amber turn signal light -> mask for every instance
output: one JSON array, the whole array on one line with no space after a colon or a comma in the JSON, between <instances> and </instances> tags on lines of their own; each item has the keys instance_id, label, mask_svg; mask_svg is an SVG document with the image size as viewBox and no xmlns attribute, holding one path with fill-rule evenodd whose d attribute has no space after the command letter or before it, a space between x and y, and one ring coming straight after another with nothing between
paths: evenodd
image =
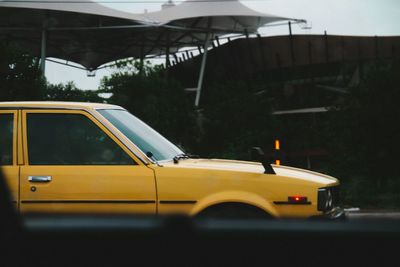
<instances>
[{"instance_id":1,"label":"amber turn signal light","mask_svg":"<svg viewBox=\"0 0 400 267\"><path fill-rule=\"evenodd\" d=\"M289 197L288 198L288 202L293 203L304 203L308 201L307 198L308 197L300 196L291 196Z\"/></svg>"}]
</instances>

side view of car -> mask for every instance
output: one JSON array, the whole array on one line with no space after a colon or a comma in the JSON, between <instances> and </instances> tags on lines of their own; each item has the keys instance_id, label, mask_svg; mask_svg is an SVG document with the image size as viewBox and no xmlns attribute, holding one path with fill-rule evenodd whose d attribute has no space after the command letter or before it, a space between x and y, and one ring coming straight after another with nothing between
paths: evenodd
<instances>
[{"instance_id":1,"label":"side view of car","mask_svg":"<svg viewBox=\"0 0 400 267\"><path fill-rule=\"evenodd\" d=\"M20 213L42 212L79 213L91 214L97 213L152 214L183 214L193 216L216 217L232 217L239 216L273 218L307 218L317 216L332 218L343 217L343 211L338 205L339 180L319 173L283 166L271 165L273 171L269 171L265 163L227 160L192 158L161 135L121 107L105 104L62 102L1 102L0 107L0 144L1 152L0 165L12 195L12 201Z\"/></svg>"}]
</instances>

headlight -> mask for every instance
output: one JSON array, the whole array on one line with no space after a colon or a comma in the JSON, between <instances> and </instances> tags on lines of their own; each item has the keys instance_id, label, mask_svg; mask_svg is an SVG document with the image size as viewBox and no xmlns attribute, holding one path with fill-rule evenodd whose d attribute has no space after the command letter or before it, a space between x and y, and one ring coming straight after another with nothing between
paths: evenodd
<instances>
[{"instance_id":1,"label":"headlight","mask_svg":"<svg viewBox=\"0 0 400 267\"><path fill-rule=\"evenodd\" d=\"M339 201L339 188L340 187L336 186L334 187L330 187L322 188L318 189L318 211L322 211L325 212L330 210L337 206Z\"/></svg>"}]
</instances>

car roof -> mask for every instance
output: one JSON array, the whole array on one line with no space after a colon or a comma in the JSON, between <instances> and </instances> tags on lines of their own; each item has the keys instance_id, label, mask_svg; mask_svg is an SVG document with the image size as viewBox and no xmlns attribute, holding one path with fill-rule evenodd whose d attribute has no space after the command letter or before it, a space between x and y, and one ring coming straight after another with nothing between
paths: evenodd
<instances>
[{"instance_id":1,"label":"car roof","mask_svg":"<svg viewBox=\"0 0 400 267\"><path fill-rule=\"evenodd\" d=\"M120 106L108 104L100 103L76 102L72 102L50 101L12 101L10 102L0 102L0 109L3 108L45 108L78 109L122 109Z\"/></svg>"}]
</instances>

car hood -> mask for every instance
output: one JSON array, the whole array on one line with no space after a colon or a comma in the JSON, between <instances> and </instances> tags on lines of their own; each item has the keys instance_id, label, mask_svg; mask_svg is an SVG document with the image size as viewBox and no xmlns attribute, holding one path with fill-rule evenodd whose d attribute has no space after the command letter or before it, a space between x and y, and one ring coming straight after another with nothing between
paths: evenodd
<instances>
[{"instance_id":1,"label":"car hood","mask_svg":"<svg viewBox=\"0 0 400 267\"><path fill-rule=\"evenodd\" d=\"M297 168L286 166L277 165L271 164L272 168L273 168L276 175L295 178L303 180L310 181L323 184L327 184L338 183L338 179L335 178L331 176L308 170Z\"/></svg>"},{"instance_id":2,"label":"car hood","mask_svg":"<svg viewBox=\"0 0 400 267\"><path fill-rule=\"evenodd\" d=\"M256 162L252 162L232 160L210 159L183 159L185 160L180 160L178 164L171 163L171 161L161 165L169 166L173 165L174 167L191 168L209 169L213 170L232 171L236 171L256 173L264 173L264 169L261 163Z\"/></svg>"},{"instance_id":3,"label":"car hood","mask_svg":"<svg viewBox=\"0 0 400 267\"><path fill-rule=\"evenodd\" d=\"M233 171L264 174L264 168L261 163L256 162L242 161L232 160L210 159L183 159L185 160L180 160L178 164L175 164L171 162L166 162L162 164L167 167L170 166L181 168L191 168L206 169L226 171ZM317 183L326 184L338 183L338 180L335 178L327 175L312 171L291 167L271 164L272 167L277 175L280 176L289 177Z\"/></svg>"}]
</instances>

